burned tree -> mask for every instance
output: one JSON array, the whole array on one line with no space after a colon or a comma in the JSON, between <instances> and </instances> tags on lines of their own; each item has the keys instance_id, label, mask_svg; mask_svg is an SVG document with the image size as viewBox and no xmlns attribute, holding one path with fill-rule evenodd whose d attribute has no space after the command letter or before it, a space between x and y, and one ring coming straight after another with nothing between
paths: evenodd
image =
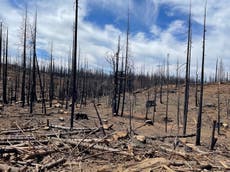
<instances>
[{"instance_id":1,"label":"burned tree","mask_svg":"<svg viewBox=\"0 0 230 172\"><path fill-rule=\"evenodd\" d=\"M27 28L27 7L26 9L24 23L24 27L23 42L23 62L22 67L23 71L22 76L21 94L22 107L24 107L25 103L25 84L26 68L26 44L27 38L26 40Z\"/></svg>"},{"instance_id":2,"label":"burned tree","mask_svg":"<svg viewBox=\"0 0 230 172\"><path fill-rule=\"evenodd\" d=\"M3 83L2 81L3 85L3 103L6 104L8 103L7 98L7 73L8 65L7 67L8 63L8 29L7 27L6 38L6 39L3 52L4 52L3 55L4 53L3 57L4 61L3 68Z\"/></svg>"},{"instance_id":3,"label":"burned tree","mask_svg":"<svg viewBox=\"0 0 230 172\"><path fill-rule=\"evenodd\" d=\"M192 40L191 35L192 35L191 30L191 0L190 3L189 11L188 28L188 32L187 49L187 53L186 68L185 85L185 89L184 106L184 111L183 128L183 134L186 135L187 121L188 108L189 100L189 94L190 78L190 69L191 53L191 38Z\"/></svg>"},{"instance_id":4,"label":"burned tree","mask_svg":"<svg viewBox=\"0 0 230 172\"><path fill-rule=\"evenodd\" d=\"M33 52L32 68L32 85L30 93L30 113L33 113L33 105L36 99L36 42L37 26L37 13L36 11L35 17L34 30L32 34L32 38Z\"/></svg>"},{"instance_id":5,"label":"burned tree","mask_svg":"<svg viewBox=\"0 0 230 172\"><path fill-rule=\"evenodd\" d=\"M70 125L70 129L74 128L73 127L74 113L76 98L76 71L77 55L77 38L78 22L78 0L76 0L75 13L75 19L74 36L74 42L72 62L72 99L71 114Z\"/></svg>"},{"instance_id":6,"label":"burned tree","mask_svg":"<svg viewBox=\"0 0 230 172\"><path fill-rule=\"evenodd\" d=\"M1 78L2 64L2 21L0 24L0 80Z\"/></svg>"},{"instance_id":7,"label":"burned tree","mask_svg":"<svg viewBox=\"0 0 230 172\"><path fill-rule=\"evenodd\" d=\"M200 91L200 95L199 110L197 120L196 137L196 145L200 145L201 132L202 122L202 114L203 98L203 93L204 77L204 66L205 50L205 39L206 33L205 35L206 31L206 12L207 0L205 3L204 16L204 20L203 37L203 43L202 60L201 77Z\"/></svg>"},{"instance_id":8,"label":"burned tree","mask_svg":"<svg viewBox=\"0 0 230 172\"><path fill-rule=\"evenodd\" d=\"M112 107L112 114L116 116L118 115L119 106L118 102L119 104L118 100L118 96L119 96L121 95L117 92L119 91L118 89L119 85L118 76L119 62L120 46L120 36L118 39L118 47L115 57L115 66L114 70L115 68L114 75L114 90L113 94Z\"/></svg>"},{"instance_id":9,"label":"burned tree","mask_svg":"<svg viewBox=\"0 0 230 172\"><path fill-rule=\"evenodd\" d=\"M196 66L196 72L195 85L195 106L198 107L198 61L195 63L197 63Z\"/></svg>"},{"instance_id":10,"label":"burned tree","mask_svg":"<svg viewBox=\"0 0 230 172\"><path fill-rule=\"evenodd\" d=\"M50 78L49 93L49 106L52 107L52 102L54 94L54 87L53 72L53 43L51 43L51 47L50 62L50 72L49 70L50 74Z\"/></svg>"},{"instance_id":11,"label":"burned tree","mask_svg":"<svg viewBox=\"0 0 230 172\"><path fill-rule=\"evenodd\" d=\"M167 91L166 89L167 94L166 99L166 109L165 124L165 132L167 133L168 118L168 112L169 98L169 53L167 56L167 72L166 70L167 74L167 76L166 83L167 81L166 85L167 89L166 87Z\"/></svg>"},{"instance_id":12,"label":"burned tree","mask_svg":"<svg viewBox=\"0 0 230 172\"><path fill-rule=\"evenodd\" d=\"M124 77L125 77L124 81L123 90L123 96L122 103L121 112L121 116L123 116L124 110L125 99L126 91L127 80L128 66L129 49L129 40L130 24L130 17L129 8L128 11L128 15L127 26L126 41L126 49L125 62Z\"/></svg>"}]
</instances>

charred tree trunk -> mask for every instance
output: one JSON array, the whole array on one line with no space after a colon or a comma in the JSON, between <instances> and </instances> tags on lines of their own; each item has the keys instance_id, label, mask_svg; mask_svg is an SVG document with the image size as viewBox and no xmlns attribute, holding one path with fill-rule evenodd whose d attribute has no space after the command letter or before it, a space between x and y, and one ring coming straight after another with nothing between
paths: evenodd
<instances>
[{"instance_id":1,"label":"charred tree trunk","mask_svg":"<svg viewBox=\"0 0 230 172\"><path fill-rule=\"evenodd\" d=\"M202 122L202 114L203 98L203 93L204 77L204 66L205 50L205 39L206 33L205 35L206 31L206 12L207 0L205 3L204 17L204 21L203 36L203 44L202 61L201 78L200 93L200 97L199 110L197 120L196 137L196 145L200 145L201 132Z\"/></svg>"},{"instance_id":2,"label":"charred tree trunk","mask_svg":"<svg viewBox=\"0 0 230 172\"><path fill-rule=\"evenodd\" d=\"M43 86L41 77L39 67L38 61L36 56L37 71L39 79L40 88L42 97L42 109L45 115L46 115L46 105L45 98L44 87Z\"/></svg>"},{"instance_id":3,"label":"charred tree trunk","mask_svg":"<svg viewBox=\"0 0 230 172\"><path fill-rule=\"evenodd\" d=\"M166 109L165 124L165 132L167 133L168 118L168 108L169 104L168 106L169 102L169 53L167 56L167 77L166 82L167 80L166 87L167 87L166 90L167 88L166 92L167 90L166 101Z\"/></svg>"},{"instance_id":4,"label":"charred tree trunk","mask_svg":"<svg viewBox=\"0 0 230 172\"><path fill-rule=\"evenodd\" d=\"M129 40L130 24L130 19L129 8L128 10L128 17L127 26L126 41L126 50L125 65L124 74L125 80L124 78L123 94L122 104L121 111L121 116L123 116L124 110L125 101L126 89L127 81L128 65L129 49Z\"/></svg>"},{"instance_id":5,"label":"charred tree trunk","mask_svg":"<svg viewBox=\"0 0 230 172\"><path fill-rule=\"evenodd\" d=\"M1 77L2 73L1 74L2 70L2 50L3 52L2 45L2 39L3 41L2 36L2 21L0 24L0 79L1 81Z\"/></svg>"},{"instance_id":6,"label":"charred tree trunk","mask_svg":"<svg viewBox=\"0 0 230 172\"><path fill-rule=\"evenodd\" d=\"M31 55L31 51L30 49L29 63L28 77L27 92L27 104L29 107L30 103L30 99L31 85L31 70L32 60Z\"/></svg>"},{"instance_id":7,"label":"charred tree trunk","mask_svg":"<svg viewBox=\"0 0 230 172\"><path fill-rule=\"evenodd\" d=\"M119 107L117 98L119 94L118 91L119 91L118 88L118 76L119 62L120 46L120 38L119 36L118 43L118 49L116 55L115 65L114 78L114 92L112 104L112 113L113 115L118 116L118 109L119 111L118 107Z\"/></svg>"},{"instance_id":8,"label":"charred tree trunk","mask_svg":"<svg viewBox=\"0 0 230 172\"><path fill-rule=\"evenodd\" d=\"M53 43L51 43L51 48L50 63L50 78L49 93L49 106L52 107L52 102L54 94L54 88L53 73Z\"/></svg>"},{"instance_id":9,"label":"charred tree trunk","mask_svg":"<svg viewBox=\"0 0 230 172\"><path fill-rule=\"evenodd\" d=\"M33 59L32 64L33 62L32 73L32 84L30 96L30 113L33 113L33 105L36 99L36 42L37 26L37 11L35 15L35 20L34 33L32 34L33 44Z\"/></svg>"},{"instance_id":10,"label":"charred tree trunk","mask_svg":"<svg viewBox=\"0 0 230 172\"><path fill-rule=\"evenodd\" d=\"M5 49L4 59L3 72L3 103L6 104L8 103L7 98L7 73L8 65L7 67L8 63L8 28L7 30L6 36Z\"/></svg>"},{"instance_id":11,"label":"charred tree trunk","mask_svg":"<svg viewBox=\"0 0 230 172\"><path fill-rule=\"evenodd\" d=\"M221 125L220 120L220 110L221 112L220 105L220 82L219 80L218 87L218 94L217 92L218 96L217 94L218 99L217 106L217 112L218 110L217 115L217 125L218 123L217 127L218 125L217 131L219 136L220 134L220 123Z\"/></svg>"},{"instance_id":12,"label":"charred tree trunk","mask_svg":"<svg viewBox=\"0 0 230 172\"><path fill-rule=\"evenodd\" d=\"M77 55L77 38L78 22L78 0L76 0L75 13L75 19L74 36L74 43L73 52L72 69L72 100L71 113L70 126L71 131L73 127L74 114L76 98L76 71Z\"/></svg>"},{"instance_id":13,"label":"charred tree trunk","mask_svg":"<svg viewBox=\"0 0 230 172\"><path fill-rule=\"evenodd\" d=\"M218 78L218 57L216 61L216 65L215 78L215 84L217 82Z\"/></svg>"},{"instance_id":14,"label":"charred tree trunk","mask_svg":"<svg viewBox=\"0 0 230 172\"><path fill-rule=\"evenodd\" d=\"M184 107L184 111L183 128L183 134L186 135L187 123L188 106L189 102L189 95L190 79L190 69L191 53L191 0L190 2L189 18L188 35L187 50L187 54L186 69L186 73L185 86L185 90Z\"/></svg>"},{"instance_id":15,"label":"charred tree trunk","mask_svg":"<svg viewBox=\"0 0 230 172\"><path fill-rule=\"evenodd\" d=\"M26 44L27 38L26 40L27 28L27 9L26 7L25 19L24 24L24 28L23 43L23 60L22 69L23 67L22 71L23 69L22 78L21 93L22 108L23 106L24 108L25 102L25 84L26 68Z\"/></svg>"},{"instance_id":16,"label":"charred tree trunk","mask_svg":"<svg viewBox=\"0 0 230 172\"><path fill-rule=\"evenodd\" d=\"M198 61L197 64L196 69L196 73L195 86L195 106L198 107Z\"/></svg>"}]
</instances>

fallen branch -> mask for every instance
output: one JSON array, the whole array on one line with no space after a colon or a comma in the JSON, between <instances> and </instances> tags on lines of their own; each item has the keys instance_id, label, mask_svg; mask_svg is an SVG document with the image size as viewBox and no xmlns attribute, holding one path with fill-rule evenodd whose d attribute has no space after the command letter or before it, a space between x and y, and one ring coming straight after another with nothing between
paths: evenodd
<instances>
[{"instance_id":1,"label":"fallen branch","mask_svg":"<svg viewBox=\"0 0 230 172\"><path fill-rule=\"evenodd\" d=\"M195 134L189 134L187 135L173 135L159 136L147 136L146 138L148 139L155 140L169 138L173 138L177 137L178 138L182 138L193 137L197 135Z\"/></svg>"},{"instance_id":2,"label":"fallen branch","mask_svg":"<svg viewBox=\"0 0 230 172\"><path fill-rule=\"evenodd\" d=\"M128 152L117 149L112 148L105 146L96 145L94 142L94 144L90 144L81 142L79 146L85 147L86 148L90 148L102 151L107 151L112 153L121 154L119 155L133 156L133 154ZM63 142L70 144L75 146L79 144L80 143L77 143L73 141L71 141L63 140Z\"/></svg>"},{"instance_id":3,"label":"fallen branch","mask_svg":"<svg viewBox=\"0 0 230 172\"><path fill-rule=\"evenodd\" d=\"M92 132L90 131L94 130L98 128L74 128L71 130L75 130L87 132ZM58 125L54 125L50 124L49 127L59 129L65 130L69 130L69 127L60 126Z\"/></svg>"},{"instance_id":4,"label":"fallen branch","mask_svg":"<svg viewBox=\"0 0 230 172\"><path fill-rule=\"evenodd\" d=\"M7 172L17 172L26 171L26 167L21 168L15 167L10 166L6 164L0 164L0 171Z\"/></svg>"},{"instance_id":5,"label":"fallen branch","mask_svg":"<svg viewBox=\"0 0 230 172\"><path fill-rule=\"evenodd\" d=\"M61 158L61 159L56 160L41 167L40 170L43 171L49 170L53 168L53 167L57 167L57 166L61 165L66 162L66 159L65 158Z\"/></svg>"}]
</instances>

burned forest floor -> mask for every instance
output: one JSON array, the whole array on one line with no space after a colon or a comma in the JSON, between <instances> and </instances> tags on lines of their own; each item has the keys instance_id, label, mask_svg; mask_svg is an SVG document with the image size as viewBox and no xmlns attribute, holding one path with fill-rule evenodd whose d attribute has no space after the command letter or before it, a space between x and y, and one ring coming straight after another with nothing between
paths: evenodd
<instances>
[{"instance_id":1,"label":"burned forest floor","mask_svg":"<svg viewBox=\"0 0 230 172\"><path fill-rule=\"evenodd\" d=\"M75 111L80 115L74 117L74 127L70 131L70 107L65 110L65 102L54 100L52 108L47 104L47 114L43 115L41 103L36 103L33 114L29 114L29 107L22 108L20 103L16 102L6 105L1 105L0 114L0 171L92 171L118 171L166 171L170 172L177 171L230 171L230 114L226 113L230 97L230 84L225 83L220 85L220 131L219 135L216 128L215 136L217 140L213 150L210 150L211 138L213 127L213 120L217 120L218 100L218 84L207 84L204 88L204 96L201 141L201 146L195 146L195 139L198 108L195 104L195 87L191 85L189 102L187 131L185 136L182 132L183 123L184 87L180 88L180 101L179 132L177 124L177 90L173 84L169 88L169 101L167 125L167 133L165 129L166 99L166 88L163 89L163 103L161 104L159 98L159 87L157 91L156 105L156 111L153 125L153 107L149 109L148 120L145 119L146 110L145 105L149 91L151 100L154 95L154 88L136 91L136 99L127 93L124 116L113 116L109 102L107 97L103 97L97 100L95 104L89 99L86 105L82 105L82 107L78 104ZM102 121L102 125L100 124L96 110L97 109ZM130 108L132 113L131 124L130 128Z\"/></svg>"}]
</instances>

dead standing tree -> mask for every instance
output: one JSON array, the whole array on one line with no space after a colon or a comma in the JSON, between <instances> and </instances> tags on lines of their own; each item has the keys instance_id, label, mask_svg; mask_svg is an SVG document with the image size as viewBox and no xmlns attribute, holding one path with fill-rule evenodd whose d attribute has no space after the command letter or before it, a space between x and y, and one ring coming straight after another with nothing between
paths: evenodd
<instances>
[{"instance_id":1,"label":"dead standing tree","mask_svg":"<svg viewBox=\"0 0 230 172\"><path fill-rule=\"evenodd\" d=\"M190 78L190 69L191 53L191 38L192 40L191 35L192 35L191 32L191 0L190 1L189 13L188 26L188 32L187 49L187 54L186 69L185 86L185 90L184 107L184 111L183 128L183 134L186 135L187 121L188 108L189 100L189 94Z\"/></svg>"},{"instance_id":2,"label":"dead standing tree","mask_svg":"<svg viewBox=\"0 0 230 172\"><path fill-rule=\"evenodd\" d=\"M204 66L205 50L205 44L206 28L206 11L207 1L205 2L204 15L204 20L203 37L203 43L202 60L201 77L200 91L200 95L199 110L197 120L196 137L196 145L200 145L201 132L202 122L202 112L203 108L202 110L203 102L203 93L204 77Z\"/></svg>"},{"instance_id":3,"label":"dead standing tree","mask_svg":"<svg viewBox=\"0 0 230 172\"><path fill-rule=\"evenodd\" d=\"M74 36L73 40L74 39L73 51L72 68L72 99L71 112L70 127L71 131L73 127L74 114L76 98L76 72L77 56L77 38L78 22L78 0L76 0L75 13L75 21L74 25L75 23L74 32Z\"/></svg>"},{"instance_id":4,"label":"dead standing tree","mask_svg":"<svg viewBox=\"0 0 230 172\"><path fill-rule=\"evenodd\" d=\"M166 76L167 75L166 83L167 91L166 89L167 94L166 99L166 109L165 124L165 132L167 133L168 118L168 113L169 99L169 53L167 56L167 69L166 74L167 72Z\"/></svg>"},{"instance_id":5,"label":"dead standing tree","mask_svg":"<svg viewBox=\"0 0 230 172\"><path fill-rule=\"evenodd\" d=\"M2 64L2 21L0 24L0 78L1 80L1 76Z\"/></svg>"},{"instance_id":6,"label":"dead standing tree","mask_svg":"<svg viewBox=\"0 0 230 172\"><path fill-rule=\"evenodd\" d=\"M7 67L8 63L8 29L7 27L6 35L6 39L3 52L4 52L3 55L4 62L3 67L3 83L2 81L3 85L3 103L6 104L8 103L7 98L7 73L8 65Z\"/></svg>"},{"instance_id":7,"label":"dead standing tree","mask_svg":"<svg viewBox=\"0 0 230 172\"><path fill-rule=\"evenodd\" d=\"M128 65L129 49L129 42L130 26L130 12L128 7L128 13L127 26L126 41L126 49L125 62L124 77L125 77L124 81L123 90L122 107L121 108L121 116L123 116L124 110L125 101L126 89L127 81Z\"/></svg>"},{"instance_id":8,"label":"dead standing tree","mask_svg":"<svg viewBox=\"0 0 230 172\"><path fill-rule=\"evenodd\" d=\"M118 116L119 107L118 96L120 96L118 88L119 86L118 76L119 62L120 46L120 36L118 39L118 47L115 57L115 66L114 70L115 68L114 75L114 90L112 104L112 114L116 116Z\"/></svg>"},{"instance_id":9,"label":"dead standing tree","mask_svg":"<svg viewBox=\"0 0 230 172\"><path fill-rule=\"evenodd\" d=\"M23 62L22 66L23 70L22 77L21 94L22 107L24 107L25 103L25 84L26 68L26 45L27 37L26 39L27 33L27 7L25 12L24 27L23 42Z\"/></svg>"},{"instance_id":10,"label":"dead standing tree","mask_svg":"<svg viewBox=\"0 0 230 172\"><path fill-rule=\"evenodd\" d=\"M52 107L52 102L54 94L54 87L53 72L53 41L51 44L50 60L50 78L49 93L49 106Z\"/></svg>"},{"instance_id":11,"label":"dead standing tree","mask_svg":"<svg viewBox=\"0 0 230 172\"><path fill-rule=\"evenodd\" d=\"M33 53L32 68L32 85L30 93L30 113L33 113L33 105L36 99L36 42L37 26L37 12L36 10L34 25L34 30L32 34L32 39Z\"/></svg>"}]
</instances>

